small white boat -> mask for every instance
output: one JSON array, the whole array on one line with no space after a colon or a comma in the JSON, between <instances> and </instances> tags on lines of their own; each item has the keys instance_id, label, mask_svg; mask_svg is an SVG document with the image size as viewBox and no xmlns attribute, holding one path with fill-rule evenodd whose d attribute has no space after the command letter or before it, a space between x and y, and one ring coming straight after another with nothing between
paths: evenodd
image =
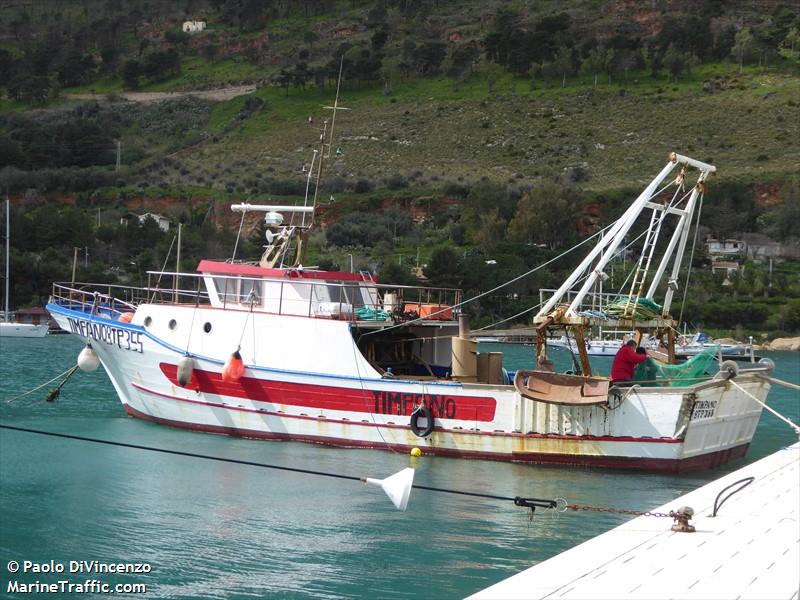
<instances>
[{"instance_id":1,"label":"small white boat","mask_svg":"<svg viewBox=\"0 0 800 600\"><path fill-rule=\"evenodd\" d=\"M48 332L49 327L47 323L42 324L20 323L12 321L9 309L10 293L10 203L7 197L5 204L6 212L6 234L5 263L4 309L4 318L0 323L0 337L39 338L44 337Z\"/></svg>"},{"instance_id":2,"label":"small white boat","mask_svg":"<svg viewBox=\"0 0 800 600\"><path fill-rule=\"evenodd\" d=\"M0 337L33 338L41 338L47 335L49 328L47 324L37 324L10 322L0 321Z\"/></svg>"},{"instance_id":3,"label":"small white boat","mask_svg":"<svg viewBox=\"0 0 800 600\"><path fill-rule=\"evenodd\" d=\"M586 349L586 353L590 356L615 356L623 344L623 339L586 339L584 343ZM561 338L547 338L547 345L552 348L558 349L562 349L573 352L577 352L577 347L575 339L562 334Z\"/></svg>"},{"instance_id":4,"label":"small white boat","mask_svg":"<svg viewBox=\"0 0 800 600\"><path fill-rule=\"evenodd\" d=\"M741 344L720 343L716 342L701 332L697 332L694 336L681 336L676 342L676 352L682 355L689 356L695 355L708 349L714 349L718 348L724 356L745 356L748 351L748 346Z\"/></svg>"}]
</instances>

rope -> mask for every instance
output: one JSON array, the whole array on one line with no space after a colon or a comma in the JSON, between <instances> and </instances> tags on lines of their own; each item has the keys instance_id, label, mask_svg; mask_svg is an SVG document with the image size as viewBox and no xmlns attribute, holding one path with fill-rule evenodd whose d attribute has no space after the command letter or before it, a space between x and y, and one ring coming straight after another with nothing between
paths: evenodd
<instances>
[{"instance_id":1,"label":"rope","mask_svg":"<svg viewBox=\"0 0 800 600\"><path fill-rule=\"evenodd\" d=\"M173 238L167 253L165 260L158 278L156 282L156 290L154 290L152 295L149 301L151 304L155 299L156 295L160 287L160 282L164 272L172 250L174 244L177 238L177 234ZM148 286L150 280L148 276Z\"/></svg>"},{"instance_id":2,"label":"rope","mask_svg":"<svg viewBox=\"0 0 800 600\"><path fill-rule=\"evenodd\" d=\"M678 323L681 323L687 295L689 287L691 273L694 254L697 243L698 233L704 198L704 194L700 194L700 202L698 208L697 219L690 257L687 269L686 284L685 282L681 303L681 308L679 314Z\"/></svg>"},{"instance_id":3,"label":"rope","mask_svg":"<svg viewBox=\"0 0 800 600\"><path fill-rule=\"evenodd\" d=\"M48 402L52 402L56 400L60 395L61 390L65 384L69 381L72 376L77 370L80 367L76 364L69 372L62 382L55 388L49 391L45 399Z\"/></svg>"},{"instance_id":4,"label":"rope","mask_svg":"<svg viewBox=\"0 0 800 600\"><path fill-rule=\"evenodd\" d=\"M763 379L775 384L784 386L790 389L796 390L800 391L800 385L789 382L768 376L761 374L757 375Z\"/></svg>"},{"instance_id":5,"label":"rope","mask_svg":"<svg viewBox=\"0 0 800 600\"><path fill-rule=\"evenodd\" d=\"M236 254L245 217L247 210L242 210L242 216L238 230L233 251L232 253L231 262L234 262Z\"/></svg>"},{"instance_id":6,"label":"rope","mask_svg":"<svg viewBox=\"0 0 800 600\"><path fill-rule=\"evenodd\" d=\"M717 496L714 502L714 508L711 517L716 517L719 510L726 501L732 496L754 482L755 478L751 476L740 480L731 484L722 490ZM723 494L736 486L741 486L732 491L722 499Z\"/></svg>"},{"instance_id":7,"label":"rope","mask_svg":"<svg viewBox=\"0 0 800 600\"><path fill-rule=\"evenodd\" d=\"M428 320L433 316L452 310L459 308L495 292L524 278L562 258L599 235L612 225L609 225L555 257L514 278L499 285L492 289L477 295L433 313L425 317L421 317L414 319L385 328L376 330L362 334L362 338L379 332L383 332L400 327L404 327L417 322Z\"/></svg>"},{"instance_id":8,"label":"rope","mask_svg":"<svg viewBox=\"0 0 800 600\"><path fill-rule=\"evenodd\" d=\"M514 319L527 313L537 309L542 305L541 301L539 304L530 307L514 315L498 321L492 323L483 327L475 329L474 331L482 331L496 326L506 322Z\"/></svg>"},{"instance_id":9,"label":"rope","mask_svg":"<svg viewBox=\"0 0 800 600\"><path fill-rule=\"evenodd\" d=\"M289 472L327 477L361 482L364 478L336 473L250 461L156 447L113 441L62 433L8 425L0 424L1 429L74 440L172 455L264 468ZM519 506L542 506L555 509L558 501L544 499L503 496L413 484L411 488L429 491L490 499L495 500L510 501Z\"/></svg>"},{"instance_id":10,"label":"rope","mask_svg":"<svg viewBox=\"0 0 800 600\"><path fill-rule=\"evenodd\" d=\"M378 424L376 420L374 411L369 407L369 396L364 385L364 379L361 375L358 360L359 352L357 346L357 342L353 339L352 350L353 348L354 365L356 369L357 377L359 381L362 397L364 401L365 407L371 418L382 441L388 450L394 453L401 454L386 439L383 434L381 425Z\"/></svg>"},{"instance_id":11,"label":"rope","mask_svg":"<svg viewBox=\"0 0 800 600\"><path fill-rule=\"evenodd\" d=\"M250 296L250 305L249 310L246 315L245 322L244 322L238 345L237 351L241 349L241 346L248 322L252 313L255 300L254 294L252 289L251 291Z\"/></svg>"},{"instance_id":12,"label":"rope","mask_svg":"<svg viewBox=\"0 0 800 600\"><path fill-rule=\"evenodd\" d=\"M800 427L787 418L782 415L754 396L735 382L735 381L731 379L728 381L748 397L776 416L778 418L786 423L794 430L796 434L800 435Z\"/></svg>"},{"instance_id":13,"label":"rope","mask_svg":"<svg viewBox=\"0 0 800 600\"><path fill-rule=\"evenodd\" d=\"M35 387L34 388L5 401L6 404L10 403L30 394L42 388L66 375L71 372L75 371L76 367L71 367L62 373L40 385Z\"/></svg>"}]
</instances>

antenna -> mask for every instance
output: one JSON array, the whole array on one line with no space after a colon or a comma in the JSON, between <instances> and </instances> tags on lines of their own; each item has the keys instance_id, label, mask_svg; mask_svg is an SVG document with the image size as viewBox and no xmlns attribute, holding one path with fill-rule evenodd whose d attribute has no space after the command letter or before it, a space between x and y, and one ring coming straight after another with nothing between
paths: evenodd
<instances>
[{"instance_id":1,"label":"antenna","mask_svg":"<svg viewBox=\"0 0 800 600\"><path fill-rule=\"evenodd\" d=\"M314 207L316 205L321 177L323 163L326 158L330 158L330 150L333 144L336 114L338 110L350 110L346 107L339 106L339 98L343 67L343 54L340 60L340 66L337 83L337 90L333 106L324 106L322 107L333 111L329 136L329 140L326 144L327 126L327 120L324 121L322 134L320 138L321 145L320 152L320 157L315 185L314 198Z\"/></svg>"}]
</instances>

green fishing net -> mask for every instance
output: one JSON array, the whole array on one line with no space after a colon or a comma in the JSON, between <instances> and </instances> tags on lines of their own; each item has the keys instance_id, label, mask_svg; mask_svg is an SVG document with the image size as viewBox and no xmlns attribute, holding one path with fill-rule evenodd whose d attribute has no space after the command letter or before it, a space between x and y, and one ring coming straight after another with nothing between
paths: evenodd
<instances>
[{"instance_id":1,"label":"green fishing net","mask_svg":"<svg viewBox=\"0 0 800 600\"><path fill-rule=\"evenodd\" d=\"M677 387L691 385L708 378L707 372L711 366L717 360L718 346L704 350L681 364L670 365L660 363L649 358L644 362L639 364L635 370L633 380L645 382L649 385Z\"/></svg>"},{"instance_id":2,"label":"green fishing net","mask_svg":"<svg viewBox=\"0 0 800 600\"><path fill-rule=\"evenodd\" d=\"M355 315L357 320L387 320L391 317L389 313L380 309L376 309L368 306L364 306L355 310Z\"/></svg>"},{"instance_id":3,"label":"green fishing net","mask_svg":"<svg viewBox=\"0 0 800 600\"><path fill-rule=\"evenodd\" d=\"M661 314L662 306L647 298L639 298L638 301L634 298L628 299L627 297L618 299L608 302L603 308L603 310L584 310L578 313L581 316L605 320L618 319L623 317L632 318L638 320L650 320L657 319Z\"/></svg>"},{"instance_id":4,"label":"green fishing net","mask_svg":"<svg viewBox=\"0 0 800 600\"><path fill-rule=\"evenodd\" d=\"M613 318L618 318L624 316L626 306L629 310L635 306L632 315L627 315L639 320L648 320L657 318L660 315L662 307L653 301L647 298L639 298L638 301L634 298L621 298L608 303L605 307L606 314Z\"/></svg>"}]
</instances>

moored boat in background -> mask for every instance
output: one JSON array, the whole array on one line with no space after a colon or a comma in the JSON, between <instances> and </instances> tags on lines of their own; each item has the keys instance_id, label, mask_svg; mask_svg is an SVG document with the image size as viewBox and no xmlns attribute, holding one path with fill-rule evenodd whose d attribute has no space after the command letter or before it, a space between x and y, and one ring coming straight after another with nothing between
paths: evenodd
<instances>
[{"instance_id":1,"label":"moored boat in background","mask_svg":"<svg viewBox=\"0 0 800 600\"><path fill-rule=\"evenodd\" d=\"M47 335L49 327L48 323L23 323L12 320L9 308L10 298L10 237L11 233L10 224L10 202L6 197L5 207L6 219L5 270L4 293L4 306L3 319L0 323L0 337L8 337L39 338Z\"/></svg>"}]
</instances>

